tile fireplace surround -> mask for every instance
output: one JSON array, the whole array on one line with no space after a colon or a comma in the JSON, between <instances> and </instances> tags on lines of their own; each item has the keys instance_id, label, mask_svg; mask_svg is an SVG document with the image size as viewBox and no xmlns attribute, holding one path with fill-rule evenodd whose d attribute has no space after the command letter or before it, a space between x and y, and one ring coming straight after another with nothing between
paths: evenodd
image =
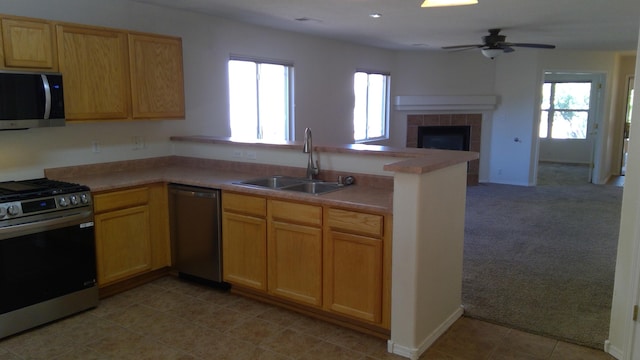
<instances>
[{"instance_id":1,"label":"tile fireplace surround","mask_svg":"<svg viewBox=\"0 0 640 360\"><path fill-rule=\"evenodd\" d=\"M406 147L411 147L416 148L418 143L418 128L422 126L470 126L470 137L469 150L480 153L482 118L482 114L478 113L470 113L468 114L413 114L407 115L407 132ZM467 180L467 185L477 185L479 178L479 160L469 161Z\"/></svg>"}]
</instances>

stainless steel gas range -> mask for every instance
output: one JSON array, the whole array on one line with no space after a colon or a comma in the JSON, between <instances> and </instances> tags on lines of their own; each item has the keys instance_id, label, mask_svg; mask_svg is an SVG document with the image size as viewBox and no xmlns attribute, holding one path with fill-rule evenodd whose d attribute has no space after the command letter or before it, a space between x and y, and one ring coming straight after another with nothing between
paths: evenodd
<instances>
[{"instance_id":1,"label":"stainless steel gas range","mask_svg":"<svg viewBox=\"0 0 640 360\"><path fill-rule=\"evenodd\" d=\"M97 306L98 302L98 290L96 282L96 265L92 198L88 187L76 184L42 178L22 181L0 182L0 338Z\"/></svg>"}]
</instances>

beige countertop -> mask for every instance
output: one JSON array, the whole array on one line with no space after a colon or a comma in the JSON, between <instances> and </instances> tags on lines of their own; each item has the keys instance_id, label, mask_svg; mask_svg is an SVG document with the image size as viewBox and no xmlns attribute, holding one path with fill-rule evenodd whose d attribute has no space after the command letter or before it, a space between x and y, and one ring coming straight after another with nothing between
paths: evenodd
<instances>
[{"instance_id":1,"label":"beige countertop","mask_svg":"<svg viewBox=\"0 0 640 360\"><path fill-rule=\"evenodd\" d=\"M49 169L45 169L45 175L49 178L88 185L95 192L106 191L160 182L175 183L240 192L283 199L296 200L319 204L332 205L391 214L393 201L393 182L391 177L370 176L365 175L356 180L356 184L337 191L316 195L290 191L251 187L235 184L240 181L272 175L304 176L304 169L290 168L256 164L248 165L240 165L233 162L211 161L200 159L171 156L166 157ZM348 144L346 145L326 145L314 146L314 150L327 153L357 154L363 156L382 156L398 159L385 165L383 170L402 173L422 174L477 159L479 154L474 152L392 147L360 144ZM299 149L303 146L298 142L271 143L256 141L246 141L230 138L206 136L172 136L171 141L213 144L238 145L260 149ZM330 174L332 179L341 174L324 171Z\"/></svg>"},{"instance_id":2,"label":"beige countertop","mask_svg":"<svg viewBox=\"0 0 640 360\"><path fill-rule=\"evenodd\" d=\"M291 191L266 189L234 184L239 181L263 177L264 173L257 172L253 173L222 168L195 166L191 164L176 164L177 161L163 161L156 163L145 163L138 160L132 162L130 166L124 165L115 166L111 163L104 164L103 169L96 165L51 169L45 169L45 175L52 179L73 182L89 186L93 192L109 191L159 182L176 183L245 193L282 199L303 201L311 203L345 207L356 210L370 211L388 214L392 214L393 192L390 187L374 187L358 184L347 186L343 189L319 195L308 194Z\"/></svg>"},{"instance_id":3,"label":"beige countertop","mask_svg":"<svg viewBox=\"0 0 640 360\"><path fill-rule=\"evenodd\" d=\"M403 173L422 174L445 168L453 165L478 159L480 155L476 152L415 148L400 148L376 145L358 144L347 144L343 145L314 145L314 150L324 153L355 154L362 156L384 156L398 158L398 161L385 165L383 170ZM260 149L302 149L302 142L287 141L276 143L257 140L249 141L225 137L203 136L171 136L171 141L214 144L240 145Z\"/></svg>"}]
</instances>

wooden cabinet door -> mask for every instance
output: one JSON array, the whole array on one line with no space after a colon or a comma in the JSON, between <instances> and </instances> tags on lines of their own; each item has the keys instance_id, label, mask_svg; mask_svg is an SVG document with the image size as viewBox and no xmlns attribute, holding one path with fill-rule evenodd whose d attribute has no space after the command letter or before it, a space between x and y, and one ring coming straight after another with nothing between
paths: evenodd
<instances>
[{"instance_id":1,"label":"wooden cabinet door","mask_svg":"<svg viewBox=\"0 0 640 360\"><path fill-rule=\"evenodd\" d=\"M322 230L319 228L275 221L269 223L270 231L268 239L268 246L269 292L274 295L315 307L321 307L322 303Z\"/></svg>"},{"instance_id":2,"label":"wooden cabinet door","mask_svg":"<svg viewBox=\"0 0 640 360\"><path fill-rule=\"evenodd\" d=\"M149 209L148 205L143 205L99 214L95 215L96 246L97 250L98 284L102 286L150 270L151 266L151 250L149 214Z\"/></svg>"},{"instance_id":3,"label":"wooden cabinet door","mask_svg":"<svg viewBox=\"0 0 640 360\"><path fill-rule=\"evenodd\" d=\"M182 44L180 38L136 34L129 34L129 46L131 77L132 101L133 118L184 118L185 114L182 51Z\"/></svg>"},{"instance_id":4,"label":"wooden cabinet door","mask_svg":"<svg viewBox=\"0 0 640 360\"><path fill-rule=\"evenodd\" d=\"M57 25L57 31L59 68L64 77L65 112L67 120L122 119L129 119L131 105L128 50L127 43L127 34L123 32L86 27L62 25Z\"/></svg>"},{"instance_id":5,"label":"wooden cabinet door","mask_svg":"<svg viewBox=\"0 0 640 360\"><path fill-rule=\"evenodd\" d=\"M57 71L56 46L53 37L52 25L44 21L14 19L2 18L2 40L4 56L4 66L8 68L21 68L44 69L52 71Z\"/></svg>"},{"instance_id":6,"label":"wooden cabinet door","mask_svg":"<svg viewBox=\"0 0 640 360\"><path fill-rule=\"evenodd\" d=\"M265 291L267 290L267 269L266 236L267 228L265 219L241 214L230 213L225 211L223 215L222 231L223 235L223 279L227 282Z\"/></svg>"},{"instance_id":7,"label":"wooden cabinet door","mask_svg":"<svg viewBox=\"0 0 640 360\"><path fill-rule=\"evenodd\" d=\"M324 255L325 297L325 309L334 312L375 323L380 323L382 319L383 275L383 241L377 238L373 238L330 230L325 239Z\"/></svg>"}]
</instances>

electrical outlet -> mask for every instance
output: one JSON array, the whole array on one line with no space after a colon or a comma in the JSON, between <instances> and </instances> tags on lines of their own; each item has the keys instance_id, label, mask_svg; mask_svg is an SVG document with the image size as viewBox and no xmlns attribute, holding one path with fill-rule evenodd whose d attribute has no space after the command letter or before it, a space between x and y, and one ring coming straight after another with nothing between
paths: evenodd
<instances>
[{"instance_id":1,"label":"electrical outlet","mask_svg":"<svg viewBox=\"0 0 640 360\"><path fill-rule=\"evenodd\" d=\"M233 152L232 156L235 158L242 158L243 152L242 154L242 150L233 150Z\"/></svg>"},{"instance_id":2,"label":"electrical outlet","mask_svg":"<svg viewBox=\"0 0 640 360\"><path fill-rule=\"evenodd\" d=\"M92 152L95 153L100 153L101 151L101 146L99 141L93 140L91 144L92 146Z\"/></svg>"},{"instance_id":3,"label":"electrical outlet","mask_svg":"<svg viewBox=\"0 0 640 360\"><path fill-rule=\"evenodd\" d=\"M145 139L143 136L133 136L132 140L133 144L133 150L140 150L146 148Z\"/></svg>"},{"instance_id":4,"label":"electrical outlet","mask_svg":"<svg viewBox=\"0 0 640 360\"><path fill-rule=\"evenodd\" d=\"M257 156L256 151L247 151L246 154L247 159L251 159L253 160L257 159Z\"/></svg>"}]
</instances>

